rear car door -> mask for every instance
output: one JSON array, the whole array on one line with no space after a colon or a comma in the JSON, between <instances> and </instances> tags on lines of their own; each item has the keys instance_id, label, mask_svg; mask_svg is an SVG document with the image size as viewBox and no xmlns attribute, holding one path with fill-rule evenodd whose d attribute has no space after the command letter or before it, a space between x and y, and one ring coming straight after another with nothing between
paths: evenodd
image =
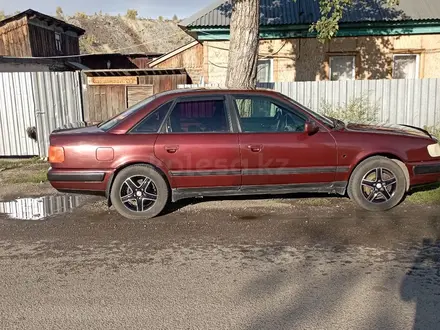
<instances>
[{"instance_id":1,"label":"rear car door","mask_svg":"<svg viewBox=\"0 0 440 330\"><path fill-rule=\"evenodd\" d=\"M233 133L230 115L227 108L224 96L183 97L179 98L170 112L156 140L154 148L156 157L165 163L169 171L173 188L222 187L233 187L239 190L241 182L241 175L240 170L241 164L238 140L238 133Z\"/></svg>"},{"instance_id":2,"label":"rear car door","mask_svg":"<svg viewBox=\"0 0 440 330\"><path fill-rule=\"evenodd\" d=\"M241 132L239 137L239 141L242 165L242 186L254 186L304 184L328 184L335 180L337 168L337 152L335 140L327 130L323 128L318 132L309 136L305 131L305 124L309 119L307 115L287 104L275 98L253 94L247 95L234 95L231 102L234 106Z\"/></svg>"}]
</instances>

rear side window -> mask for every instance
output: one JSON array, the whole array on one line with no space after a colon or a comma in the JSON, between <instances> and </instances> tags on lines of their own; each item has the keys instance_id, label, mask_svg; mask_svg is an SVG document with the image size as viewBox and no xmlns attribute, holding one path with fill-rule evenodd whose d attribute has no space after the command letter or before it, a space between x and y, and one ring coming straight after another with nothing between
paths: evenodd
<instances>
[{"instance_id":1,"label":"rear side window","mask_svg":"<svg viewBox=\"0 0 440 330\"><path fill-rule=\"evenodd\" d=\"M162 105L151 113L138 124L130 133L157 133L173 102L169 102Z\"/></svg>"},{"instance_id":2,"label":"rear side window","mask_svg":"<svg viewBox=\"0 0 440 330\"><path fill-rule=\"evenodd\" d=\"M198 100L196 101L190 101L178 102L171 113L167 123L167 133L173 133L216 132L229 132L230 128L228 123L226 109L224 100Z\"/></svg>"}]
</instances>

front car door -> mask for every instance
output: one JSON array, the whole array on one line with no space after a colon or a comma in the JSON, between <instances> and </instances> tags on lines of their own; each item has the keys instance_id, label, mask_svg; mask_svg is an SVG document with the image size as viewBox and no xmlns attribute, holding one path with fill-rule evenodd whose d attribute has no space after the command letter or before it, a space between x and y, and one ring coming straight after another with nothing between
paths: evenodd
<instances>
[{"instance_id":1,"label":"front car door","mask_svg":"<svg viewBox=\"0 0 440 330\"><path fill-rule=\"evenodd\" d=\"M156 141L154 149L155 155L167 166L172 182L172 187L180 189L225 187L239 189L241 182L241 175L240 170L241 164L237 133L233 133L230 115L225 101L225 97L213 95L200 97L182 97L178 99L169 114Z\"/></svg>"},{"instance_id":2,"label":"front car door","mask_svg":"<svg viewBox=\"0 0 440 330\"><path fill-rule=\"evenodd\" d=\"M285 185L303 187L316 187L319 192L319 185L327 185L335 180L337 168L337 153L335 141L329 131L322 127L318 132L312 135L305 134L305 124L309 120L308 116L291 105L269 96L254 94L233 95L231 102L234 106L241 132L239 138L242 167L242 181L243 189L252 186L261 188L268 187L272 188Z\"/></svg>"}]
</instances>

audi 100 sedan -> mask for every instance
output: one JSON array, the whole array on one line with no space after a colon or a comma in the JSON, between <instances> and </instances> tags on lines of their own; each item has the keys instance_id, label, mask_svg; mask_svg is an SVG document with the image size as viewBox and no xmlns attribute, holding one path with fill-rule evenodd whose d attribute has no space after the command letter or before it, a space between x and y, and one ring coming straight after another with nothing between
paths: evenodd
<instances>
[{"instance_id":1,"label":"audi 100 sedan","mask_svg":"<svg viewBox=\"0 0 440 330\"><path fill-rule=\"evenodd\" d=\"M50 140L48 180L59 191L104 195L122 216L134 219L150 218L159 214L169 202L175 202L182 199L207 196L276 195L291 193L323 193L347 195L361 207L371 211L386 211L398 205L412 188L440 182L440 145L437 139L423 129L405 126L380 126L349 124L317 114L280 93L263 90L178 90L161 93L148 98L109 120L95 126L52 132Z\"/></svg>"}]
</instances>

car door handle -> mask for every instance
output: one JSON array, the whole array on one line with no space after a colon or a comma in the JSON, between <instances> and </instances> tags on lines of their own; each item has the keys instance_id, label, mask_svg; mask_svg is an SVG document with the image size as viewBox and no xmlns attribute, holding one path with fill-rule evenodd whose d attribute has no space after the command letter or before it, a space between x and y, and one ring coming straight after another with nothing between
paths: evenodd
<instances>
[{"instance_id":1,"label":"car door handle","mask_svg":"<svg viewBox=\"0 0 440 330\"><path fill-rule=\"evenodd\" d=\"M165 146L165 150L169 153L176 153L179 148L180 147L175 145L173 146Z\"/></svg>"},{"instance_id":2,"label":"car door handle","mask_svg":"<svg viewBox=\"0 0 440 330\"><path fill-rule=\"evenodd\" d=\"M248 149L249 149L253 152L260 152L262 149L262 145L248 145Z\"/></svg>"}]
</instances>

